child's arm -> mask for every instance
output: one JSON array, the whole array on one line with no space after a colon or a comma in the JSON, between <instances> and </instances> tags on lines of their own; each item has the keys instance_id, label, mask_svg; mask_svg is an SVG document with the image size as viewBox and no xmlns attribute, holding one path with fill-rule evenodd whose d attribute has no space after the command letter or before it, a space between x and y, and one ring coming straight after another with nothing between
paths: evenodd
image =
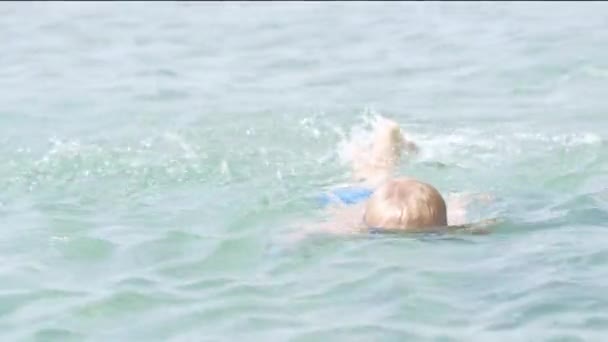
<instances>
[{"instance_id":1,"label":"child's arm","mask_svg":"<svg viewBox=\"0 0 608 342\"><path fill-rule=\"evenodd\" d=\"M287 238L289 242L297 242L316 235L348 235L357 234L365 231L362 221L363 211L364 213L365 202L348 205L344 205L333 203L328 206L325 210L327 216L326 220L303 224L299 228L288 235Z\"/></svg>"},{"instance_id":2,"label":"child's arm","mask_svg":"<svg viewBox=\"0 0 608 342\"><path fill-rule=\"evenodd\" d=\"M384 118L376 122L372 136L371 145L366 148L355 151L352 163L353 175L356 180L367 184L373 187L392 176L401 159L402 152L406 152L409 156L418 152L418 146L412 141L405 138L397 122Z\"/></svg>"},{"instance_id":3,"label":"child's arm","mask_svg":"<svg viewBox=\"0 0 608 342\"><path fill-rule=\"evenodd\" d=\"M493 196L489 194L485 193L480 193L476 194L470 193L462 193L458 194L449 194L446 199L446 203L448 214L448 224L451 226L457 226L466 224L467 220L467 207L475 200L487 203L493 200Z\"/></svg>"},{"instance_id":4,"label":"child's arm","mask_svg":"<svg viewBox=\"0 0 608 342\"><path fill-rule=\"evenodd\" d=\"M489 227L493 225L498 224L502 222L502 220L498 218L494 218L492 219L486 219L473 223L457 225L452 226L448 226L447 229L450 232L455 232L470 233L476 235L484 235L490 233Z\"/></svg>"}]
</instances>

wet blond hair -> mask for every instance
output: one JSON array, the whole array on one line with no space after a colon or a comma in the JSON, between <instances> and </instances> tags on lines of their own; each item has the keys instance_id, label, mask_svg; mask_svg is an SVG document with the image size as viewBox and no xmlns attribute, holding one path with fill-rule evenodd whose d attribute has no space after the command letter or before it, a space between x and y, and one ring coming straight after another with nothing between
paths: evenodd
<instances>
[{"instance_id":1,"label":"wet blond hair","mask_svg":"<svg viewBox=\"0 0 608 342\"><path fill-rule=\"evenodd\" d=\"M410 231L414 231L447 226L447 215L446 204L440 193L431 185L410 178L396 178L388 181L377 189L367 202L364 217L364 223L369 227L387 229L394 229Z\"/></svg>"}]
</instances>

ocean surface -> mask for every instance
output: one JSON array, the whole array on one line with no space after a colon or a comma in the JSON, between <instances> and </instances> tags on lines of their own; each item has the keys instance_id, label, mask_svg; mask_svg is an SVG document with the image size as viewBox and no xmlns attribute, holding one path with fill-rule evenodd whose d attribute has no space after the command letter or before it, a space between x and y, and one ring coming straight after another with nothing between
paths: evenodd
<instances>
[{"instance_id":1,"label":"ocean surface","mask_svg":"<svg viewBox=\"0 0 608 342\"><path fill-rule=\"evenodd\" d=\"M0 341L606 341L608 332L608 2L329 3L81 2L2 2L0 12ZM325 218L314 199L320 192L349 180L349 165L343 147L369 130L369 121L378 116L393 118L420 147L420 154L399 171L432 183L442 192L492 193L495 201L471 207L470 220L501 217L490 235L316 236L293 243L284 236Z\"/></svg>"}]
</instances>

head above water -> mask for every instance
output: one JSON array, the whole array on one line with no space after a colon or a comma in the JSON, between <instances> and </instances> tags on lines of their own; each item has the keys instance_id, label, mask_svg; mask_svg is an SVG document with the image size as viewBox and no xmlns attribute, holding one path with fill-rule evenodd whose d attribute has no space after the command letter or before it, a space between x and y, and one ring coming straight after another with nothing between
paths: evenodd
<instances>
[{"instance_id":1,"label":"head above water","mask_svg":"<svg viewBox=\"0 0 608 342\"><path fill-rule=\"evenodd\" d=\"M413 179L403 178L396 178L388 181L378 188L369 199L366 206L364 217L364 222L368 227L414 231L447 226L447 213L445 201L441 195L433 186Z\"/></svg>"}]
</instances>

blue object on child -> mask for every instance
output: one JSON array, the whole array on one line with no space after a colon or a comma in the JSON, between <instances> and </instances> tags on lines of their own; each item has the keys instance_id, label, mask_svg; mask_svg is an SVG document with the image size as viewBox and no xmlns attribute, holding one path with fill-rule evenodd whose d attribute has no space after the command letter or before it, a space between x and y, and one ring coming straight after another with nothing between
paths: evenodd
<instances>
[{"instance_id":1,"label":"blue object on child","mask_svg":"<svg viewBox=\"0 0 608 342\"><path fill-rule=\"evenodd\" d=\"M333 189L328 193L324 193L319 197L319 201L321 205L326 206L331 203L337 203L341 202L346 205L359 203L367 199L372 195L373 191L369 189L361 187L344 187L342 188Z\"/></svg>"}]
</instances>

